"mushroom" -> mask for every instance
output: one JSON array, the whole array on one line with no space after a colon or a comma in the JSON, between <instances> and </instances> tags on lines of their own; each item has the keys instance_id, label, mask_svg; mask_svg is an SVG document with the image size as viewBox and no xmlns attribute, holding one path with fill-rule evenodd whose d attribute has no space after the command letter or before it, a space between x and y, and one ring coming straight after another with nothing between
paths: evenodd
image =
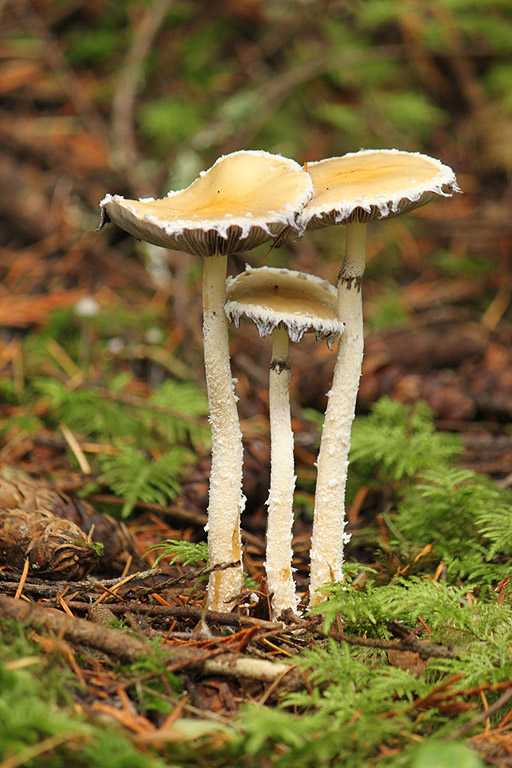
<instances>
[{"instance_id":1,"label":"mushroom","mask_svg":"<svg viewBox=\"0 0 512 768\"><path fill-rule=\"evenodd\" d=\"M324 598L317 590L328 582L339 581L342 577L343 547L348 538L345 533L344 501L351 431L361 370L364 343L361 292L362 278L365 266L366 238L366 224L373 219L384 219L410 211L436 198L450 196L459 189L453 171L439 161L425 155L394 150L367 150L306 164L315 188L315 195L300 216L299 222L304 229L316 229L337 224L347 224L345 258L338 277L338 315L346 327L340 341L331 390L329 395L319 454L311 554L310 604L316 604Z\"/></svg>"},{"instance_id":2,"label":"mushroom","mask_svg":"<svg viewBox=\"0 0 512 768\"><path fill-rule=\"evenodd\" d=\"M245 501L242 491L243 447L229 358L227 321L224 311L227 256L254 247L278 236L288 227L294 228L296 217L313 193L311 179L295 161L262 151L238 151L222 157L187 188L170 193L163 199L128 200L118 195L108 195L101 201L102 223L110 220L140 239L159 246L181 250L203 257L203 319L205 367L212 436L212 456L207 527L210 566L231 563L239 563L231 568L212 571L208 585L208 608L215 610L230 610L233 598L241 591L242 582L240 528L240 517Z\"/></svg>"},{"instance_id":3,"label":"mushroom","mask_svg":"<svg viewBox=\"0 0 512 768\"><path fill-rule=\"evenodd\" d=\"M277 618L286 610L297 611L297 600L291 566L292 556L293 497L295 484L293 446L289 397L290 372L289 339L298 343L306 332L314 332L317 339L326 339L329 345L341 335L344 325L337 319L336 291L330 283L316 276L290 270L265 267L254 269L246 265L246 271L235 278L228 278L225 309L228 319L238 327L241 317L249 318L255 323L261 338L272 334L273 340L269 379L269 399L271 442L271 470L268 512L266 555L266 569L268 589L271 594L273 618Z\"/></svg>"}]
</instances>

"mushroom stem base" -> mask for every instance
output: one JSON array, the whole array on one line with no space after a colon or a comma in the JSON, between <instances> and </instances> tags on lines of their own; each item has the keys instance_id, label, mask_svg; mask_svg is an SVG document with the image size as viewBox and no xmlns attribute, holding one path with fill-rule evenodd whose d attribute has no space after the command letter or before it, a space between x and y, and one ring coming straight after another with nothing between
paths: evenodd
<instances>
[{"instance_id":1,"label":"mushroom stem base","mask_svg":"<svg viewBox=\"0 0 512 768\"><path fill-rule=\"evenodd\" d=\"M366 224L353 223L347 225L345 261L338 277L338 317L345 323L345 329L340 339L331 390L328 394L328 402L319 450L311 554L310 605L315 605L325 598L317 591L327 583L342 580L343 550L348 537L345 533L345 494L351 429L354 418L364 347L361 284L365 266L366 244Z\"/></svg>"},{"instance_id":2,"label":"mushroom stem base","mask_svg":"<svg viewBox=\"0 0 512 768\"><path fill-rule=\"evenodd\" d=\"M203 289L203 320L205 368L212 437L212 456L207 527L208 533L209 563L212 566L241 560L240 517L245 501L242 492L243 447L230 364L227 318L224 311L227 256L215 254L204 258ZM207 607L211 610L228 611L232 608L231 600L242 591L242 564L228 569L213 572L209 579Z\"/></svg>"},{"instance_id":3,"label":"mushroom stem base","mask_svg":"<svg viewBox=\"0 0 512 768\"><path fill-rule=\"evenodd\" d=\"M272 618L277 619L283 610L290 609L296 613L297 600L292 572L292 556L293 498L295 485L293 443L289 396L290 374L289 341L287 330L280 324L273 332L272 360L270 365L269 392L271 442L271 468L270 489L268 501L268 523L267 527L266 568L268 590L272 595Z\"/></svg>"}]
</instances>

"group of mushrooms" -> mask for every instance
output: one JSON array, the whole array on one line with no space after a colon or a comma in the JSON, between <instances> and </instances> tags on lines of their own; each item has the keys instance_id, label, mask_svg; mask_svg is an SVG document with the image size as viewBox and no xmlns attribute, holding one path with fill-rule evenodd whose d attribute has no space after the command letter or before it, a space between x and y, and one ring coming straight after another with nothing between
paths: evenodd
<instances>
[{"instance_id":1,"label":"group of mushrooms","mask_svg":"<svg viewBox=\"0 0 512 768\"><path fill-rule=\"evenodd\" d=\"M238 563L231 567L210 572L207 607L213 610L229 611L242 589L240 517L246 503L242 491L243 448L229 355L228 320L238 327L241 317L253 320L261 337L272 335L269 392L271 443L271 470L265 568L274 619L289 611L296 614L298 603L292 569L293 500L295 480L289 397L290 372L289 339L297 343L307 331L331 343L340 339L319 450L311 552L310 606L324 599L320 587L342 579L343 548L346 541L344 505L351 427L353 421L363 353L363 328L361 286L365 263L367 222L403 214L436 198L452 195L458 188L453 170L427 155L393 150L366 150L309 163L304 168L292 160L262 151L240 151L221 157L186 189L169 193L165 198L133 200L110 194L101 201L102 224L110 220L139 239L158 246L180 250L203 257L203 318L205 367L212 436L212 456L207 527L210 566ZM346 225L346 248L336 287L316 276L280 268L250 268L226 282L227 257L265 243L303 235L306 231L341 224Z\"/></svg>"}]
</instances>

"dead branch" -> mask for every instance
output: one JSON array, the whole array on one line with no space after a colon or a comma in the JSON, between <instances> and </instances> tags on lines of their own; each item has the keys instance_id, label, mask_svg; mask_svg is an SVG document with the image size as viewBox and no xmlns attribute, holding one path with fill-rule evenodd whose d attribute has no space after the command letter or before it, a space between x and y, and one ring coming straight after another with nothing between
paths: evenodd
<instances>
[{"instance_id":1,"label":"dead branch","mask_svg":"<svg viewBox=\"0 0 512 768\"><path fill-rule=\"evenodd\" d=\"M384 650L408 651L412 651L419 654L423 658L433 657L440 658L458 658L461 656L466 655L464 651L447 648L443 646L416 639L411 639L400 641L391 641L376 639L364 638L334 631L326 634L317 630L311 630L325 637L331 637L337 640L353 645Z\"/></svg>"},{"instance_id":2,"label":"dead branch","mask_svg":"<svg viewBox=\"0 0 512 768\"><path fill-rule=\"evenodd\" d=\"M135 508L155 512L163 516L203 527L207 524L207 514L186 509L178 504L163 506L156 503L137 501ZM125 503L124 499L113 494L92 494L89 499L96 502L111 504L115 506L121 506ZM242 541L246 544L250 544L262 550L262 539L246 531L242 531Z\"/></svg>"},{"instance_id":3,"label":"dead branch","mask_svg":"<svg viewBox=\"0 0 512 768\"><path fill-rule=\"evenodd\" d=\"M116 164L124 171L133 176L133 171L136 167L139 159L134 128L134 108L137 91L141 78L141 71L144 63L162 24L172 0L160 0L151 4L135 30L132 44L127 54L121 71L119 83L113 99L112 110L112 155ZM137 178L133 180L140 193L142 180Z\"/></svg>"},{"instance_id":4,"label":"dead branch","mask_svg":"<svg viewBox=\"0 0 512 768\"><path fill-rule=\"evenodd\" d=\"M474 728L484 722L503 707L512 697L512 687L509 687L498 699L496 702L486 709L451 733L448 738L453 739L457 739L463 737Z\"/></svg>"},{"instance_id":5,"label":"dead branch","mask_svg":"<svg viewBox=\"0 0 512 768\"><path fill-rule=\"evenodd\" d=\"M121 630L115 629L107 629L84 619L73 618L56 610L32 605L0 594L0 616L5 619L19 622L36 629L57 632L67 639L80 644L85 645L127 661L133 660L148 653L149 645Z\"/></svg>"},{"instance_id":6,"label":"dead branch","mask_svg":"<svg viewBox=\"0 0 512 768\"><path fill-rule=\"evenodd\" d=\"M303 687L304 684L295 686L300 679L297 675L293 675L296 668L288 664L272 662L260 659L240 656L225 656L207 660L204 664L203 671L208 674L219 674L235 678L245 678L267 683L271 683L285 676L295 678L293 688ZM288 690L292 689L288 683L287 685Z\"/></svg>"},{"instance_id":7,"label":"dead branch","mask_svg":"<svg viewBox=\"0 0 512 768\"><path fill-rule=\"evenodd\" d=\"M89 592L96 586L113 588L128 580L117 577L108 579L92 579L80 581L53 581L49 583L32 582L28 579L25 585L25 590L28 594L32 594L44 598L53 598L57 592L61 592L67 587L72 586L74 590L85 590ZM163 572L159 569L148 569L131 575L131 579L141 580L159 575ZM11 581L11 575L0 572L0 583L5 590L17 589L16 588L18 582Z\"/></svg>"},{"instance_id":8,"label":"dead branch","mask_svg":"<svg viewBox=\"0 0 512 768\"><path fill-rule=\"evenodd\" d=\"M187 605L183 606L168 606L143 604L135 601L115 604L108 604L109 609L116 615L129 611L133 613L149 614L153 617L163 617L174 618L183 620L190 619L197 621L204 619L208 624L235 627L256 627L266 630L285 630L295 628L295 626L289 627L280 622L273 622L233 613L205 610L198 606ZM90 607L88 603L71 600L68 604L71 609L87 611Z\"/></svg>"},{"instance_id":9,"label":"dead branch","mask_svg":"<svg viewBox=\"0 0 512 768\"><path fill-rule=\"evenodd\" d=\"M122 630L107 628L84 619L73 617L55 610L32 605L0 595L0 617L22 623L38 630L52 631L73 642L90 647L125 661L132 661L150 652L152 648L143 640L132 636ZM241 677L267 683L287 675L286 688L291 691L304 686L304 681L292 666L228 653L222 647L204 652L183 646L171 647L163 644L161 650L166 658L166 666L169 671L177 671L191 667L206 675L215 675L220 674L237 678Z\"/></svg>"}]
</instances>

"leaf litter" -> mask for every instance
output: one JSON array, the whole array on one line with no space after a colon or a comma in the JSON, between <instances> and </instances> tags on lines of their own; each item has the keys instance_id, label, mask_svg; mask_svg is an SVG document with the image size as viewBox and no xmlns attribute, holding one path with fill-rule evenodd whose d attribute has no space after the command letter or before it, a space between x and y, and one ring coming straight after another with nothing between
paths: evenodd
<instances>
[{"instance_id":1,"label":"leaf litter","mask_svg":"<svg viewBox=\"0 0 512 768\"><path fill-rule=\"evenodd\" d=\"M96 11L89 1L70 10L22 3L7 10L10 27L29 29L35 49L24 58L21 40L2 39L2 171L9 194L1 196L2 228L0 318L1 513L18 508L16 540L27 542L17 563L5 556L1 563L0 748L4 767L29 764L101 766L108 756L118 766L328 765L451 766L512 765L512 690L510 593L512 439L510 433L511 332L506 269L510 238L508 215L489 191L475 195L483 177L477 159L465 169L466 200L453 202L452 219L424 209L410 230L395 222L373 235L367 287L367 347L353 448L349 497L350 540L345 584L334 588L321 610L292 623L270 622L263 564L269 456L265 350L249 327L231 340L245 440L245 586L234 613L204 612L205 583L209 570L204 548L209 451L201 369L199 278L180 255L168 254L172 270L155 286L150 255L118 234L93 235L92 211L108 187L127 195L148 183L135 161L114 172L108 164L107 121L93 101L103 54L56 39L54 28ZM293 351L294 422L298 484L294 545L298 592L305 598L318 429L332 372L332 355L306 342ZM49 515L72 552L72 572L37 573L32 532ZM304 241L280 252L334 281L334 267ZM235 14L262 30L261 13L250 3L231 3ZM388 251L399 252L405 266L381 287ZM439 55L426 54L440 93L453 61L439 70ZM96 301L97 313L84 317L75 307L88 296ZM470 69L453 70L466 84L475 60L458 50ZM449 132L439 129L439 155L451 147ZM319 148L329 140L329 127L317 125ZM48 540L44 552L51 567L59 562ZM234 133L219 113L218 136ZM260 54L243 39L244 61ZM489 253L500 255L489 269Z\"/></svg>"}]
</instances>

